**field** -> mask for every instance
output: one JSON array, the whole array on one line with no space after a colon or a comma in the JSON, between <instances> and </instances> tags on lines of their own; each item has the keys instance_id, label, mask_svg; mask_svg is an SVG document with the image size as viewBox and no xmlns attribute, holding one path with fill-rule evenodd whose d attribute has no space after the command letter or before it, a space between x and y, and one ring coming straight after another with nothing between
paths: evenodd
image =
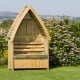
<instances>
[{"instance_id":1,"label":"field","mask_svg":"<svg viewBox=\"0 0 80 80\"><path fill-rule=\"evenodd\" d=\"M80 66L76 67L63 67L53 68L49 70L20 70L12 71L7 69L7 67L0 67L0 80L80 80Z\"/></svg>"}]
</instances>

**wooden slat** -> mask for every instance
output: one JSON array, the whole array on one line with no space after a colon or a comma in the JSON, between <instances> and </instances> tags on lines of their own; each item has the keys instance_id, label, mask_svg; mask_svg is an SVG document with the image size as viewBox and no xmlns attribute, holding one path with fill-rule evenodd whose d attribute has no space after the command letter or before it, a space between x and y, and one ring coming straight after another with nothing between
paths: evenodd
<instances>
[{"instance_id":1,"label":"wooden slat","mask_svg":"<svg viewBox=\"0 0 80 80\"><path fill-rule=\"evenodd\" d=\"M41 45L36 45L38 46L34 45L15 45L14 48L43 48L45 46Z\"/></svg>"},{"instance_id":2,"label":"wooden slat","mask_svg":"<svg viewBox=\"0 0 80 80\"><path fill-rule=\"evenodd\" d=\"M14 51L31 51L29 52L35 51L39 51L43 52L43 49L14 49Z\"/></svg>"},{"instance_id":3,"label":"wooden slat","mask_svg":"<svg viewBox=\"0 0 80 80\"><path fill-rule=\"evenodd\" d=\"M23 42L17 43L19 42L14 42L14 45L42 45L44 43L33 43L35 42L27 43Z\"/></svg>"}]
</instances>

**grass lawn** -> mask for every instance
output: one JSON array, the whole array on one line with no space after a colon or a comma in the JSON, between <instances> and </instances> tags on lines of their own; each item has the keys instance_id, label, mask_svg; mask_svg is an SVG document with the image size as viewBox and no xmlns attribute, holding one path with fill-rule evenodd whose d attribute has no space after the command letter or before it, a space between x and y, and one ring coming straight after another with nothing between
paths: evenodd
<instances>
[{"instance_id":1,"label":"grass lawn","mask_svg":"<svg viewBox=\"0 0 80 80\"><path fill-rule=\"evenodd\" d=\"M76 67L61 67L55 68L48 70L20 70L12 71L7 69L7 67L0 67L0 80L80 80L80 66Z\"/></svg>"}]
</instances>

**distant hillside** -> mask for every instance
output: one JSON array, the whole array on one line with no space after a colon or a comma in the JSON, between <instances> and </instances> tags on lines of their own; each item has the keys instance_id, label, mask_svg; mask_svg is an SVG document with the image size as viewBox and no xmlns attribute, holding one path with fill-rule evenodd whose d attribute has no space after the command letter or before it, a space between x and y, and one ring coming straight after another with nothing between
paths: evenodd
<instances>
[{"instance_id":1,"label":"distant hillside","mask_svg":"<svg viewBox=\"0 0 80 80\"><path fill-rule=\"evenodd\" d=\"M2 20L14 19L17 15L19 13L15 12L3 11L1 12L0 13L0 22L4 21ZM52 15L40 15L42 19L54 19L61 20L66 16L60 16L56 15L58 16ZM80 20L80 17L73 17L67 16L70 18L74 19L76 21Z\"/></svg>"},{"instance_id":2,"label":"distant hillside","mask_svg":"<svg viewBox=\"0 0 80 80\"><path fill-rule=\"evenodd\" d=\"M79 21L80 19L80 17L75 17L73 18L75 21Z\"/></svg>"},{"instance_id":3,"label":"distant hillside","mask_svg":"<svg viewBox=\"0 0 80 80\"><path fill-rule=\"evenodd\" d=\"M3 12L0 12L0 21L1 21L9 19L14 19L16 17L17 13L5 11L1 11Z\"/></svg>"}]
</instances>

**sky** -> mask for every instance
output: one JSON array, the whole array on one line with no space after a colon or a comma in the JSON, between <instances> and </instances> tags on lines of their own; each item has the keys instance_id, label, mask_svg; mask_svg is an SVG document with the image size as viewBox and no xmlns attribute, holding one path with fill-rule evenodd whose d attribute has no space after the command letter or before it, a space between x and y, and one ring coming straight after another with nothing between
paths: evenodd
<instances>
[{"instance_id":1,"label":"sky","mask_svg":"<svg viewBox=\"0 0 80 80\"><path fill-rule=\"evenodd\" d=\"M21 8L22 8L26 5L31 5L35 10L36 8L36 10L38 13L39 14L56 15L65 15L69 16L80 17L80 0L0 0L0 11L8 11L15 12L19 12Z\"/></svg>"}]
</instances>

